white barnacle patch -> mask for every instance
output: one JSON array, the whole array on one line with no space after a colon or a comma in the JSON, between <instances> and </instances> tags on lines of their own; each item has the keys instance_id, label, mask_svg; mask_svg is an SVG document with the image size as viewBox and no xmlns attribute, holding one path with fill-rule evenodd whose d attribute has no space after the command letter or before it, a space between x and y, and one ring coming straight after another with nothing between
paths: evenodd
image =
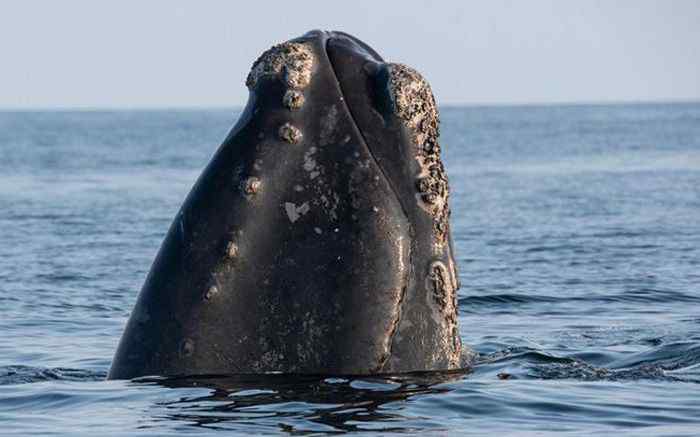
<instances>
[{"instance_id":1,"label":"white barnacle patch","mask_svg":"<svg viewBox=\"0 0 700 437\"><path fill-rule=\"evenodd\" d=\"M446 311L451 301L451 298L454 291L453 284L447 268L442 261L434 261L430 264L426 282L426 287L430 292L432 300L438 307L440 311Z\"/></svg>"},{"instance_id":2,"label":"white barnacle patch","mask_svg":"<svg viewBox=\"0 0 700 437\"><path fill-rule=\"evenodd\" d=\"M313 53L308 44L296 42L286 42L274 46L265 52L255 61L246 81L247 88L253 90L262 77L275 77L283 80L290 88L299 89L305 88L310 82L315 60Z\"/></svg>"},{"instance_id":3,"label":"white barnacle patch","mask_svg":"<svg viewBox=\"0 0 700 437\"><path fill-rule=\"evenodd\" d=\"M303 169L309 172L313 171L316 167L316 161L313 157L314 153L317 151L316 147L312 146L305 152L304 156Z\"/></svg>"},{"instance_id":4,"label":"white barnacle patch","mask_svg":"<svg viewBox=\"0 0 700 437\"><path fill-rule=\"evenodd\" d=\"M312 145L305 153L303 159L302 168L308 173L309 179L313 180L322 174L324 169L317 161L314 155L318 152L318 148ZM320 180L317 182L322 183L322 181Z\"/></svg>"},{"instance_id":5,"label":"white barnacle patch","mask_svg":"<svg viewBox=\"0 0 700 437\"><path fill-rule=\"evenodd\" d=\"M333 220L337 220L338 218L337 211L340 201L338 194L330 190L327 197L325 194L321 194L319 198L320 202L324 209L324 210L328 212L329 217Z\"/></svg>"},{"instance_id":6,"label":"white barnacle patch","mask_svg":"<svg viewBox=\"0 0 700 437\"><path fill-rule=\"evenodd\" d=\"M283 105L290 110L296 110L302 107L305 100L302 90L310 84L315 60L310 46L306 43L292 42L286 42L274 46L262 54L253 65L245 84L253 91L261 78L266 76L276 78L283 81L289 87L282 99Z\"/></svg>"},{"instance_id":7,"label":"white barnacle patch","mask_svg":"<svg viewBox=\"0 0 700 437\"><path fill-rule=\"evenodd\" d=\"M448 203L449 189L446 173L440 155L440 147L438 143L439 131L439 118L436 104L429 84L419 73L411 68L401 64L391 64L390 72L389 92L396 115L401 119L410 132L415 146L415 157L421 169L416 182L417 193L416 197L418 205L425 211L433 216L436 252L441 251L446 239L449 216L449 207Z\"/></svg>"},{"instance_id":8,"label":"white barnacle patch","mask_svg":"<svg viewBox=\"0 0 700 437\"><path fill-rule=\"evenodd\" d=\"M405 246L404 241L404 237L400 236L395 239L395 244L397 249L397 253L404 253L404 248ZM397 257L398 263L398 269L401 273L402 277L407 271L407 268L405 262L404 256Z\"/></svg>"},{"instance_id":9,"label":"white barnacle patch","mask_svg":"<svg viewBox=\"0 0 700 437\"><path fill-rule=\"evenodd\" d=\"M428 305L431 309L430 317L435 324L444 334L440 338L436 350L440 355L444 355L448 361L449 368L459 368L462 358L462 347L457 325L458 309L456 288L447 267L442 261L436 260L430 263L426 280L426 297Z\"/></svg>"},{"instance_id":10,"label":"white barnacle patch","mask_svg":"<svg viewBox=\"0 0 700 437\"><path fill-rule=\"evenodd\" d=\"M309 203L305 202L299 206L297 206L291 202L286 202L284 205L286 213L291 223L293 223L299 219L300 217L309 212L310 208Z\"/></svg>"},{"instance_id":11,"label":"white barnacle patch","mask_svg":"<svg viewBox=\"0 0 700 437\"><path fill-rule=\"evenodd\" d=\"M280 138L288 143L293 144L298 144L301 140L303 135L301 131L296 127L288 123L284 123L279 129L278 134Z\"/></svg>"},{"instance_id":12,"label":"white barnacle patch","mask_svg":"<svg viewBox=\"0 0 700 437\"><path fill-rule=\"evenodd\" d=\"M251 196L256 194L260 191L262 184L259 178L251 176L244 181L243 185L243 189L246 195Z\"/></svg>"},{"instance_id":13,"label":"white barnacle patch","mask_svg":"<svg viewBox=\"0 0 700 437\"><path fill-rule=\"evenodd\" d=\"M204 296L206 300L211 300L219 291L218 287L215 285L213 285L209 287Z\"/></svg>"},{"instance_id":14,"label":"white barnacle patch","mask_svg":"<svg viewBox=\"0 0 700 437\"><path fill-rule=\"evenodd\" d=\"M330 144L333 140L334 134L338 119L338 110L335 105L331 105L321 119L321 129L319 139L319 145L324 146Z\"/></svg>"},{"instance_id":15,"label":"white barnacle patch","mask_svg":"<svg viewBox=\"0 0 700 437\"><path fill-rule=\"evenodd\" d=\"M225 252L227 257L230 258L236 258L238 254L239 250L238 246L235 242L231 241L226 245L226 249Z\"/></svg>"},{"instance_id":16,"label":"white barnacle patch","mask_svg":"<svg viewBox=\"0 0 700 437\"><path fill-rule=\"evenodd\" d=\"M293 110L300 109L303 105L305 100L304 95L299 91L294 89L290 89L285 92L283 99L283 103L288 109Z\"/></svg>"},{"instance_id":17,"label":"white barnacle patch","mask_svg":"<svg viewBox=\"0 0 700 437\"><path fill-rule=\"evenodd\" d=\"M193 340L189 338L185 338L181 343L179 349L179 353L181 357L188 357L192 355L194 353L195 349L195 344Z\"/></svg>"},{"instance_id":18,"label":"white barnacle patch","mask_svg":"<svg viewBox=\"0 0 700 437\"><path fill-rule=\"evenodd\" d=\"M452 280L452 285L454 289L454 290L458 290L460 288L458 276L458 273L453 259L451 255L448 258L448 263L450 272L450 276Z\"/></svg>"}]
</instances>

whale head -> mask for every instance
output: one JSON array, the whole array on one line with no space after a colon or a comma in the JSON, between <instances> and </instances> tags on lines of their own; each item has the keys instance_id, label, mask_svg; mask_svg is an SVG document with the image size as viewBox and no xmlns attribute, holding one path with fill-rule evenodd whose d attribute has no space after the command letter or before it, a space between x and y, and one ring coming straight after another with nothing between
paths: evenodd
<instances>
[{"instance_id":1,"label":"whale head","mask_svg":"<svg viewBox=\"0 0 700 437\"><path fill-rule=\"evenodd\" d=\"M246 80L250 98L242 114L194 186L174 220L143 287L113 362L109 377L120 378L145 375L262 373L367 374L459 369L467 365L457 326L457 278L449 229L449 187L440 155L437 108L428 82L409 66L387 63L365 43L345 33L314 31L268 49L255 61Z\"/></svg>"}]
</instances>

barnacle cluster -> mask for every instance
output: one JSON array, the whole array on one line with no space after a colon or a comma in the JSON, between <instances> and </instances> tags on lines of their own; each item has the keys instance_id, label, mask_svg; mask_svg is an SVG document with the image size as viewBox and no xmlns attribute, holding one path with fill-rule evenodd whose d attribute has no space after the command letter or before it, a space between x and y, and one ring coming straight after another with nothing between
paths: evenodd
<instances>
[{"instance_id":1,"label":"barnacle cluster","mask_svg":"<svg viewBox=\"0 0 700 437\"><path fill-rule=\"evenodd\" d=\"M305 43L291 42L286 42L274 46L265 52L255 61L246 81L246 86L252 90L263 76L276 76L281 77L290 88L299 90L304 88L310 83L314 59L311 49Z\"/></svg>"},{"instance_id":2,"label":"barnacle cluster","mask_svg":"<svg viewBox=\"0 0 700 437\"><path fill-rule=\"evenodd\" d=\"M435 230L440 244L444 244L447 233L450 210L448 205L449 187L445 169L440 156L440 146L438 142L439 132L439 117L437 107L429 84L417 71L403 64L390 64L390 91L396 115L404 122L410 131L416 148L416 156L421 168L421 172L416 182L422 207L430 212L434 216Z\"/></svg>"}]
</instances>

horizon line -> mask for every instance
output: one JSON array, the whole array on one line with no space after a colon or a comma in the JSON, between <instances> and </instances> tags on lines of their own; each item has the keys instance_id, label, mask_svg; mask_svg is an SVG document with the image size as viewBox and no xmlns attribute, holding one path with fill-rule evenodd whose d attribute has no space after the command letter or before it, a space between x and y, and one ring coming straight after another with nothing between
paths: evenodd
<instances>
[{"instance_id":1,"label":"horizon line","mask_svg":"<svg viewBox=\"0 0 700 437\"><path fill-rule=\"evenodd\" d=\"M111 112L142 111L146 112L153 111L207 111L242 110L246 105L149 105L123 106L119 105L89 106L0 106L0 112ZM673 105L700 104L700 98L689 98L687 99L610 100L546 101L536 102L519 101L507 102L470 102L437 104L439 108L471 108L508 107L540 107L563 106L597 106L654 105L662 104Z\"/></svg>"}]
</instances>

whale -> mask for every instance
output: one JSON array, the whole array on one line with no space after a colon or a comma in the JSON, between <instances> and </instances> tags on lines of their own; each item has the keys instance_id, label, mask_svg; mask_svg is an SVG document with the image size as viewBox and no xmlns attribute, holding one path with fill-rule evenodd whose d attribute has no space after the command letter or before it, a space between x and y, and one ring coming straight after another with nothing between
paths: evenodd
<instances>
[{"instance_id":1,"label":"whale","mask_svg":"<svg viewBox=\"0 0 700 437\"><path fill-rule=\"evenodd\" d=\"M108 379L130 379L146 376L221 375L281 373L327 375L367 375L468 369L475 354L459 339L457 291L460 287L450 229L449 184L441 156L438 109L429 84L416 70L403 64L386 62L368 45L345 32L313 31L267 49L253 64L245 82L250 96L240 116L193 186L169 228L131 312L108 373Z\"/></svg>"}]
</instances>

